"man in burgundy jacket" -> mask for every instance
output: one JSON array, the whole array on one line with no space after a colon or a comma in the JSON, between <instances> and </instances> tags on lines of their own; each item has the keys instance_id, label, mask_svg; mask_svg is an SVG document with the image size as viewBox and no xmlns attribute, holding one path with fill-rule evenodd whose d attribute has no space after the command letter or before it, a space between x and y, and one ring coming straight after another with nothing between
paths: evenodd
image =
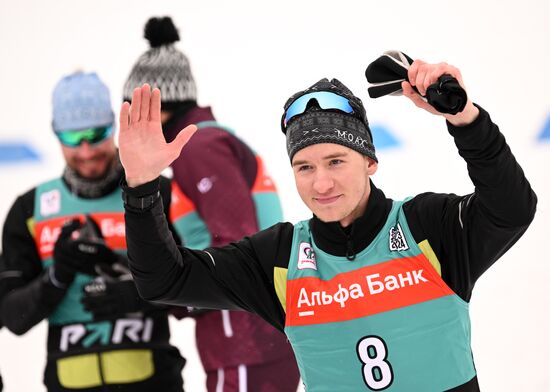
<instances>
[{"instance_id":1,"label":"man in burgundy jacket","mask_svg":"<svg viewBox=\"0 0 550 392\"><path fill-rule=\"evenodd\" d=\"M185 202L186 208L171 211L172 218L185 246L198 249L224 245L268 227L282 220L282 212L274 184L265 171L260 158L228 129L217 123L209 107L198 107L196 101L196 89L187 58L173 44L179 40L178 33L170 18L150 18L145 27L145 36L152 46L136 62L124 86L124 100L131 100L133 89L147 82L162 91L162 122L166 141L173 140L178 131L190 124L197 124L200 130L189 143L184 153L171 165L175 182L179 188L175 191ZM239 391L294 392L298 388L299 374L293 352L284 335L256 315L239 311L210 311L196 310L191 313L196 318L196 338L199 354L206 373L208 391L225 392Z\"/></svg>"}]
</instances>

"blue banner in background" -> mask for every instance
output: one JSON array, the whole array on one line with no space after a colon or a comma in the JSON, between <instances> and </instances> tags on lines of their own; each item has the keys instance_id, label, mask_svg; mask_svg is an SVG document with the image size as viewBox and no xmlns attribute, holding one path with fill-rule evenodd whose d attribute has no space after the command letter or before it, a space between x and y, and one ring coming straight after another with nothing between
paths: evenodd
<instances>
[{"instance_id":1,"label":"blue banner in background","mask_svg":"<svg viewBox=\"0 0 550 392\"><path fill-rule=\"evenodd\" d=\"M538 137L539 140L550 140L550 116L549 116L542 130L542 131Z\"/></svg>"},{"instance_id":2,"label":"blue banner in background","mask_svg":"<svg viewBox=\"0 0 550 392\"><path fill-rule=\"evenodd\" d=\"M5 141L0 141L0 165L9 165L21 163L35 162L39 162L41 160L40 156L36 151L30 144L25 142Z\"/></svg>"},{"instance_id":3,"label":"blue banner in background","mask_svg":"<svg viewBox=\"0 0 550 392\"><path fill-rule=\"evenodd\" d=\"M373 125L370 127L373 137L374 145L377 150L401 146L401 142L395 137L392 134L388 128L384 126L380 125Z\"/></svg>"}]
</instances>

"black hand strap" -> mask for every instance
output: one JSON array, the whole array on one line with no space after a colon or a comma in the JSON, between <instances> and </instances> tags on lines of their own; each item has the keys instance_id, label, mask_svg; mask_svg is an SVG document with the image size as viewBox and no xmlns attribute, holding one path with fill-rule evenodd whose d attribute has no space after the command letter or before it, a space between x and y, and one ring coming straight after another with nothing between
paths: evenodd
<instances>
[{"instance_id":1,"label":"black hand strap","mask_svg":"<svg viewBox=\"0 0 550 392\"><path fill-rule=\"evenodd\" d=\"M146 210L150 208L160 197L160 192L158 189L154 194L140 197L133 196L123 191L122 194L122 198L125 205L138 210Z\"/></svg>"}]
</instances>

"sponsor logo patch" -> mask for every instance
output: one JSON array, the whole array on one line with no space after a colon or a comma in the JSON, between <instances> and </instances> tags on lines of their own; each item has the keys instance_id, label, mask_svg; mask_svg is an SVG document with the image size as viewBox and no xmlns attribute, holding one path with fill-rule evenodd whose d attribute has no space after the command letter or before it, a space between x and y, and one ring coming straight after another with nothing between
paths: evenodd
<instances>
[{"instance_id":1,"label":"sponsor logo patch","mask_svg":"<svg viewBox=\"0 0 550 392\"><path fill-rule=\"evenodd\" d=\"M315 254L312 247L309 243L302 242L300 244L298 262L297 267L299 270L306 269L310 269L317 270Z\"/></svg>"},{"instance_id":2,"label":"sponsor logo patch","mask_svg":"<svg viewBox=\"0 0 550 392\"><path fill-rule=\"evenodd\" d=\"M404 251L409 249L406 239L404 235L401 227L398 222L396 225L390 228L389 235L389 247L390 251Z\"/></svg>"},{"instance_id":3,"label":"sponsor logo patch","mask_svg":"<svg viewBox=\"0 0 550 392\"><path fill-rule=\"evenodd\" d=\"M40 212L42 216L47 216L52 215L58 213L61 209L61 196L59 190L53 190L48 192L41 194L40 199Z\"/></svg>"},{"instance_id":4,"label":"sponsor logo patch","mask_svg":"<svg viewBox=\"0 0 550 392\"><path fill-rule=\"evenodd\" d=\"M203 177L197 184L197 188L200 193L204 194L208 192L212 189L213 185L213 179L215 178Z\"/></svg>"}]
</instances>

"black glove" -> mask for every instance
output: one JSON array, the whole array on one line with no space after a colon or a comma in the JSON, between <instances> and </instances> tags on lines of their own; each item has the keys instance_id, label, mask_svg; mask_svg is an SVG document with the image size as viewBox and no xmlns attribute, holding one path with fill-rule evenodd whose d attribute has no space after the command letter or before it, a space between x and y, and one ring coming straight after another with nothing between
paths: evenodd
<instances>
[{"instance_id":1,"label":"black glove","mask_svg":"<svg viewBox=\"0 0 550 392\"><path fill-rule=\"evenodd\" d=\"M402 95L401 83L408 80L408 70L414 61L411 58L402 52L396 51L387 51L382 55L370 64L365 71L365 75L368 81L372 85L368 89L369 96L372 98L378 98L387 95Z\"/></svg>"},{"instance_id":2,"label":"black glove","mask_svg":"<svg viewBox=\"0 0 550 392\"><path fill-rule=\"evenodd\" d=\"M408 81L408 70L414 61L403 52L395 51L387 51L368 66L365 72L365 76L371 85L368 89L370 98L377 98L386 95L402 95L401 82ZM449 75L442 75L437 82L429 86L426 92L426 101L441 113L455 114L461 112L464 108L467 102L467 94L455 78ZM412 87L417 91L416 87Z\"/></svg>"},{"instance_id":3,"label":"black glove","mask_svg":"<svg viewBox=\"0 0 550 392\"><path fill-rule=\"evenodd\" d=\"M467 101L467 95L465 91L454 77L445 74L439 77L437 82L428 87L426 93L426 98L429 104L433 106L438 112L443 113L456 114L460 112L465 108Z\"/></svg>"},{"instance_id":4,"label":"black glove","mask_svg":"<svg viewBox=\"0 0 550 392\"><path fill-rule=\"evenodd\" d=\"M60 234L55 244L53 254L54 261L53 270L54 279L58 282L64 285L69 285L73 280L77 272L87 274L92 276L97 275L96 269L96 265L100 263L107 264L112 264L117 261L119 257L105 243L98 226L91 218L87 216L84 225L77 219L70 220L63 226Z\"/></svg>"},{"instance_id":5,"label":"black glove","mask_svg":"<svg viewBox=\"0 0 550 392\"><path fill-rule=\"evenodd\" d=\"M101 319L119 317L125 314L145 311L160 308L142 299L139 295L136 287L127 268L121 264L117 263L110 266L102 265L99 269L100 276L96 278L90 283L83 288L84 295L81 301L85 310L93 314L94 319Z\"/></svg>"}]
</instances>

